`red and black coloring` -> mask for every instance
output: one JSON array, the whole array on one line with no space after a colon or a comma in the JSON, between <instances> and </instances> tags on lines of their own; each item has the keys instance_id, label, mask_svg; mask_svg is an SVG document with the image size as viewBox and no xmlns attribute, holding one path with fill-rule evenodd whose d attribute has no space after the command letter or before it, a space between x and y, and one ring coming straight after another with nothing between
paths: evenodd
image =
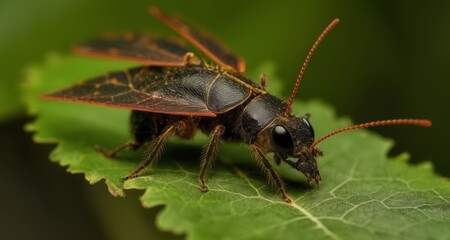
<instances>
[{"instance_id":1,"label":"red and black coloring","mask_svg":"<svg viewBox=\"0 0 450 240\"><path fill-rule=\"evenodd\" d=\"M282 180L273 168L266 155L273 152L276 164L286 163L306 176L309 183L314 182L319 185L321 178L315 158L323 154L315 145L329 137L341 132L354 129L385 125L404 124L430 126L431 122L427 120L411 119L400 119L379 121L347 127L331 133L316 141L313 129L309 121L309 115L295 116L291 114L290 110L302 77L313 53L324 37L340 20L335 19L323 32L312 47L303 65L290 98L287 102L265 91L266 77L262 76L259 85L241 75L245 69L245 62L239 57L231 53L227 47L209 35L195 30L173 17L166 15L153 6L149 12L177 32L189 42L219 65L212 66L197 58L187 48L185 42L179 39L160 38L144 35L127 34L119 36L108 36L76 46L75 52L82 55L97 57L113 58L137 62L144 65L119 72L113 72L81 83L64 90L45 95L44 98L96 104L132 110L131 121L134 140L109 151L98 149L110 158L123 149L137 149L143 146L148 146L150 150L139 167L123 179L139 177L148 166L157 161L168 138L175 135L183 139L192 139L198 129L210 136L210 141L203 149L200 172L198 177L200 189L205 192L209 191L206 182L207 170L215 158L221 141L241 141L249 145L257 161L267 173L270 183L274 184L279 191L284 201L291 202Z\"/></svg>"}]
</instances>

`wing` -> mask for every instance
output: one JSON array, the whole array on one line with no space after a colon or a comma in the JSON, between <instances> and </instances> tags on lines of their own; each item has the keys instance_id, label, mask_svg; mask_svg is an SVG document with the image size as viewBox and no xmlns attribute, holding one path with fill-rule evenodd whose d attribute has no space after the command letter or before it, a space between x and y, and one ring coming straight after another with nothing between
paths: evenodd
<instances>
[{"instance_id":1,"label":"wing","mask_svg":"<svg viewBox=\"0 0 450 240\"><path fill-rule=\"evenodd\" d=\"M208 109L205 102L207 87L210 82L213 81L217 73L192 70L188 68L168 67L153 67L142 66L119 72L115 72L83 82L72 87L43 96L44 98L102 105L111 107L169 114L195 116L206 116L213 117L217 115ZM180 88L180 83L184 86Z\"/></svg>"},{"instance_id":2,"label":"wing","mask_svg":"<svg viewBox=\"0 0 450 240\"><path fill-rule=\"evenodd\" d=\"M208 35L199 32L193 29L187 25L176 19L162 12L156 7L151 7L149 10L151 14L163 22L177 32L207 55L213 60L224 67L238 72L245 72L245 61L241 58L231 53L231 51L223 44L216 40L212 37Z\"/></svg>"},{"instance_id":3,"label":"wing","mask_svg":"<svg viewBox=\"0 0 450 240\"><path fill-rule=\"evenodd\" d=\"M184 66L192 55L186 47L184 42L163 38L159 38L142 35L125 34L120 36L116 35L105 36L101 38L83 43L75 47L74 52L80 55L125 60L137 62L145 65L164 66Z\"/></svg>"}]
</instances>

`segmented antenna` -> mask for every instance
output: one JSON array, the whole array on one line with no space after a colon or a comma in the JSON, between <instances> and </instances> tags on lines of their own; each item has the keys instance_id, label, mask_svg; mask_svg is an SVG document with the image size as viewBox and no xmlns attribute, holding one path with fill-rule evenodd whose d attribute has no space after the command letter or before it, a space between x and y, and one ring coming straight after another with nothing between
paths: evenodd
<instances>
[{"instance_id":1,"label":"segmented antenna","mask_svg":"<svg viewBox=\"0 0 450 240\"><path fill-rule=\"evenodd\" d=\"M317 140L311 145L309 149L312 150L321 142L335 135L346 131L358 129L374 127L378 126L395 125L416 125L424 127L430 127L432 124L432 122L428 120L418 119L394 119L392 120L387 120L377 121L361 124L351 126L336 130L324 136Z\"/></svg>"},{"instance_id":2,"label":"segmented antenna","mask_svg":"<svg viewBox=\"0 0 450 240\"><path fill-rule=\"evenodd\" d=\"M310 50L303 64L299 74L296 80L294 87L284 114L286 117L288 116L295 97L297 93L301 80L304 74L308 64L311 58L317 47L330 30L336 25L340 22L340 20L336 18L326 27L322 33L315 42L311 49Z\"/></svg>"}]
</instances>

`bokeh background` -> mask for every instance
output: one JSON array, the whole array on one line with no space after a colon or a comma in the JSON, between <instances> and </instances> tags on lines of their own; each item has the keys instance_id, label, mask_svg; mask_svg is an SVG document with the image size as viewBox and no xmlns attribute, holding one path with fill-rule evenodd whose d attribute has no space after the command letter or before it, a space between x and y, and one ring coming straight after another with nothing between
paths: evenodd
<instances>
[{"instance_id":1,"label":"bokeh background","mask_svg":"<svg viewBox=\"0 0 450 240\"><path fill-rule=\"evenodd\" d=\"M110 196L103 185L89 186L80 175L68 175L64 169L48 161L48 154L53 146L39 146L32 143L30 133L23 133L23 125L29 120L21 103L19 88L26 68L41 63L49 52L68 54L73 44L96 36L103 32L137 32L150 31L175 34L147 14L147 7L154 4L167 12L180 15L216 35L247 60L249 72L269 61L277 66L277 75L283 80L287 97L305 57L312 44L327 24L337 16L343 21L324 41L311 62L299 91L298 98L305 100L318 98L334 106L339 116L349 116L356 122L402 117L417 117L433 119L434 126L429 129L410 127L390 127L375 129L381 134L396 139L396 145L391 154L410 151L413 164L428 160L434 163L436 172L446 177L450 176L450 164L446 151L450 136L450 117L448 104L450 85L450 1L443 1L265 1L209 1L203 0L181 1L40 0L0 0L0 142L1 162L0 187L2 191L0 201L0 233L3 239L167 239L175 236L158 231L153 222L158 209L145 210L140 207L137 199L138 193L129 192L129 197L120 199Z\"/></svg>"}]
</instances>

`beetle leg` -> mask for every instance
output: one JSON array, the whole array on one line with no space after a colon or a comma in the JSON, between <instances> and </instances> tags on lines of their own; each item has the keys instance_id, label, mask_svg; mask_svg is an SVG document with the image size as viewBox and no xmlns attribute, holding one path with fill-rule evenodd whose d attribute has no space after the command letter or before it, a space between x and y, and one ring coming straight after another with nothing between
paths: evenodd
<instances>
[{"instance_id":1,"label":"beetle leg","mask_svg":"<svg viewBox=\"0 0 450 240\"><path fill-rule=\"evenodd\" d=\"M106 157L113 158L117 154L123 150L128 149L132 150L136 150L141 147L144 143L154 139L156 134L158 121L159 119L157 114L150 113L146 112L137 111L133 111L131 117L132 134L134 135L134 140L123 144L109 150L103 148L98 145L94 146L97 151L101 153Z\"/></svg>"},{"instance_id":2,"label":"beetle leg","mask_svg":"<svg viewBox=\"0 0 450 240\"><path fill-rule=\"evenodd\" d=\"M149 145L149 146L151 150L137 169L136 169L131 173L122 179L126 180L137 177L149 166L154 162L156 162L160 155L169 137L173 135L178 127L180 122L175 122L171 124L166 126L166 127L159 136L154 139Z\"/></svg>"},{"instance_id":3,"label":"beetle leg","mask_svg":"<svg viewBox=\"0 0 450 240\"><path fill-rule=\"evenodd\" d=\"M265 156L261 149L257 146L253 144L251 147L256 156L257 159L260 160L261 165L267 173L268 178L270 183L275 183L276 186L280 192L284 201L287 203L292 203L292 199L288 196L284 186L284 184L282 180L275 171L269 161Z\"/></svg>"},{"instance_id":4,"label":"beetle leg","mask_svg":"<svg viewBox=\"0 0 450 240\"><path fill-rule=\"evenodd\" d=\"M105 157L112 158L118 153L123 150L128 149L136 149L142 145L138 143L133 141L134 142L128 142L118 146L110 150L107 150L97 145L94 146L96 150L104 155Z\"/></svg>"},{"instance_id":5,"label":"beetle leg","mask_svg":"<svg viewBox=\"0 0 450 240\"><path fill-rule=\"evenodd\" d=\"M267 76L265 74L261 74L260 79L260 84L263 90L266 91L267 80Z\"/></svg>"},{"instance_id":6,"label":"beetle leg","mask_svg":"<svg viewBox=\"0 0 450 240\"><path fill-rule=\"evenodd\" d=\"M198 182L199 180L200 190L203 192L207 192L208 188L205 182L206 178L206 173L209 168L214 160L217 154L218 146L220 142L222 136L226 128L222 125L217 125L214 129L211 135L212 135L209 144L204 147L203 149L201 161L201 168L199 173Z\"/></svg>"}]
</instances>

